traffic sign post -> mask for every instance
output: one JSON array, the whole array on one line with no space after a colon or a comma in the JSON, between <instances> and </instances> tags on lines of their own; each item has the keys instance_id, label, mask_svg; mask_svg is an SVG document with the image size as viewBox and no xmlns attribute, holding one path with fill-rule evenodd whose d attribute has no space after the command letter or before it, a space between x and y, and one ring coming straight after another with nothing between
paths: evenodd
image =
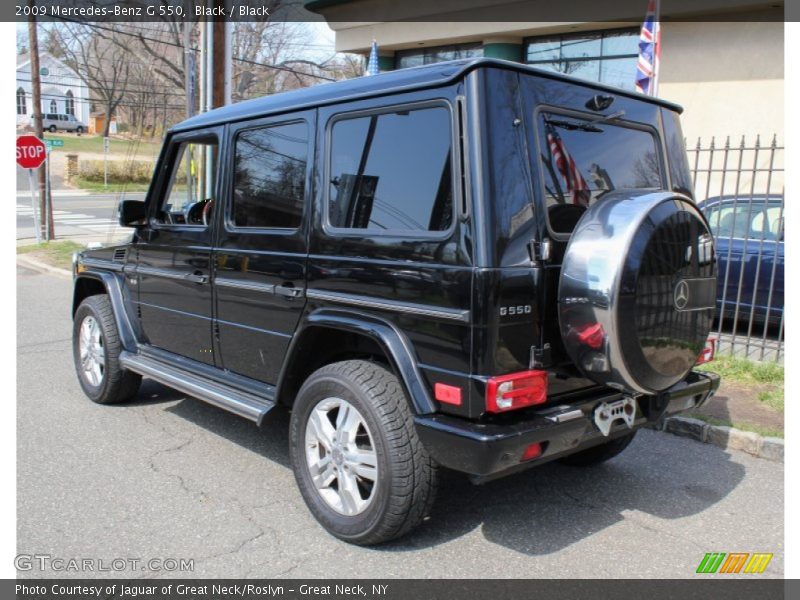
<instances>
[{"instance_id":1,"label":"traffic sign post","mask_svg":"<svg viewBox=\"0 0 800 600\"><path fill-rule=\"evenodd\" d=\"M37 210L34 177L33 173L35 169L39 168L46 158L47 152L46 146L38 137L31 135L18 136L16 143L16 161L19 166L28 170L31 190L31 197L35 234L37 243L41 243L41 228L40 221Z\"/></svg>"}]
</instances>

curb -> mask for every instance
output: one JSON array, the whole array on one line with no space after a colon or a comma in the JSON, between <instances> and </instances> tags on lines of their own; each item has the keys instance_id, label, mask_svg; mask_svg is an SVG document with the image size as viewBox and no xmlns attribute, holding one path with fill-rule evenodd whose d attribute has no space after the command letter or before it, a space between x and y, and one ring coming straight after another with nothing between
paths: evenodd
<instances>
[{"instance_id":1,"label":"curb","mask_svg":"<svg viewBox=\"0 0 800 600\"><path fill-rule=\"evenodd\" d=\"M55 275L67 279L72 279L71 271L50 265L30 257L23 255L17 255L17 263L18 265L44 273Z\"/></svg>"},{"instance_id":2,"label":"curb","mask_svg":"<svg viewBox=\"0 0 800 600\"><path fill-rule=\"evenodd\" d=\"M709 443L727 450L739 450L760 458L783 463L784 459L784 439L775 437L765 437L758 434L730 427L710 425L702 420L687 417L673 416L661 421L652 428L683 437L687 437L703 443Z\"/></svg>"}]
</instances>

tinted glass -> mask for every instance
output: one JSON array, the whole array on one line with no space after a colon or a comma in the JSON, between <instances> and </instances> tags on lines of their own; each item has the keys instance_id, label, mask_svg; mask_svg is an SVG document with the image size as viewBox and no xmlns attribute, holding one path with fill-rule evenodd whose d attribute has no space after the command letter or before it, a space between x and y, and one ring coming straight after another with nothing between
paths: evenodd
<instances>
[{"instance_id":1,"label":"tinted glass","mask_svg":"<svg viewBox=\"0 0 800 600\"><path fill-rule=\"evenodd\" d=\"M662 187L660 160L653 135L644 131L605 123L593 126L587 131L574 128L586 124L586 120L555 114L543 113L539 120L540 145L545 187L545 193L551 229L559 233L570 233L587 206L601 200L608 192L618 189L657 189Z\"/></svg>"},{"instance_id":2,"label":"tinted glass","mask_svg":"<svg viewBox=\"0 0 800 600\"><path fill-rule=\"evenodd\" d=\"M396 53L396 68L404 68L445 61L467 58L471 58L483 56L483 47L479 44L460 44L455 45L423 48L415 50L400 51Z\"/></svg>"},{"instance_id":3,"label":"tinted glass","mask_svg":"<svg viewBox=\"0 0 800 600\"><path fill-rule=\"evenodd\" d=\"M338 121L333 127L332 134L328 214L332 227L380 231L443 231L451 226L453 215L453 198L450 151L451 147L450 113L444 106L413 110L404 110Z\"/></svg>"},{"instance_id":4,"label":"tinted glass","mask_svg":"<svg viewBox=\"0 0 800 600\"><path fill-rule=\"evenodd\" d=\"M163 224L205 226L209 224L215 201L215 176L217 160L217 144L208 142L185 142L180 145L173 165L169 186L157 213L156 221Z\"/></svg>"},{"instance_id":5,"label":"tinted glass","mask_svg":"<svg viewBox=\"0 0 800 600\"><path fill-rule=\"evenodd\" d=\"M639 31L635 29L624 29L591 33L535 38L528 41L526 52L527 62L539 68L562 73L627 89L633 89L635 85L636 64L638 59L638 41Z\"/></svg>"},{"instance_id":6,"label":"tinted glass","mask_svg":"<svg viewBox=\"0 0 800 600\"><path fill-rule=\"evenodd\" d=\"M237 136L234 151L234 179L232 221L236 227L279 228L295 228L300 225L303 210L308 147L308 129L305 121L244 131Z\"/></svg>"}]
</instances>

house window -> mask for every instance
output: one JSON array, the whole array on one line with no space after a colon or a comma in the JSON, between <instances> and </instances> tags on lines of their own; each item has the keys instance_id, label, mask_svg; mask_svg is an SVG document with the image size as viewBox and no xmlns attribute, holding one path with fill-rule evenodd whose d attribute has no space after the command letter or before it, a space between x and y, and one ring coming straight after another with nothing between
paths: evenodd
<instances>
[{"instance_id":1,"label":"house window","mask_svg":"<svg viewBox=\"0 0 800 600\"><path fill-rule=\"evenodd\" d=\"M27 115L26 94L24 89L20 87L16 90L16 95L17 115Z\"/></svg>"},{"instance_id":2,"label":"house window","mask_svg":"<svg viewBox=\"0 0 800 600\"><path fill-rule=\"evenodd\" d=\"M66 93L65 108L65 113L69 115L75 115L75 110L74 97L72 92L69 89Z\"/></svg>"},{"instance_id":3,"label":"house window","mask_svg":"<svg viewBox=\"0 0 800 600\"><path fill-rule=\"evenodd\" d=\"M530 38L526 40L526 63L536 67L618 87L631 90L635 89L635 79L638 56L639 29L621 29L608 31Z\"/></svg>"},{"instance_id":4,"label":"house window","mask_svg":"<svg viewBox=\"0 0 800 600\"><path fill-rule=\"evenodd\" d=\"M396 52L396 68L404 68L417 66L445 61L469 58L483 57L483 46L479 43L471 43L469 44L450 45L444 46L423 48Z\"/></svg>"},{"instance_id":5,"label":"house window","mask_svg":"<svg viewBox=\"0 0 800 600\"><path fill-rule=\"evenodd\" d=\"M55 100L51 100L50 103L50 112L53 113L57 113L57 104Z\"/></svg>"}]
</instances>

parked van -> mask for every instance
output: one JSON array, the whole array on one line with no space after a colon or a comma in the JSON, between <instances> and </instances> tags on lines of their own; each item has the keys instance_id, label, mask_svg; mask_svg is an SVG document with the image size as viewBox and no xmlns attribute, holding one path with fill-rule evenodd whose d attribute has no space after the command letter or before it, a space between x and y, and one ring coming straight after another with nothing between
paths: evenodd
<instances>
[{"instance_id":1,"label":"parked van","mask_svg":"<svg viewBox=\"0 0 800 600\"><path fill-rule=\"evenodd\" d=\"M719 387L719 377L692 369L712 357L706 345L715 310L716 274L713 240L705 217L695 204L679 120L680 107L669 102L506 61L481 59L435 64L318 86L234 104L190 118L169 131L146 200L122 202L119 223L135 230L130 243L80 252L75 259L73 353L79 382L90 399L104 405L134 399L143 375L258 423L278 404L291 411L290 454L297 484L311 512L330 533L354 544L374 544L403 535L422 522L434 499L439 468L461 471L478 483L556 460L577 466L596 465L624 451L638 430L671 414L701 406Z\"/></svg>"},{"instance_id":2,"label":"parked van","mask_svg":"<svg viewBox=\"0 0 800 600\"><path fill-rule=\"evenodd\" d=\"M43 129L52 133L59 131L70 131L80 134L87 130L87 126L79 120L74 115L68 114L46 113L43 116ZM31 124L33 124L33 118L31 118Z\"/></svg>"}]
</instances>

